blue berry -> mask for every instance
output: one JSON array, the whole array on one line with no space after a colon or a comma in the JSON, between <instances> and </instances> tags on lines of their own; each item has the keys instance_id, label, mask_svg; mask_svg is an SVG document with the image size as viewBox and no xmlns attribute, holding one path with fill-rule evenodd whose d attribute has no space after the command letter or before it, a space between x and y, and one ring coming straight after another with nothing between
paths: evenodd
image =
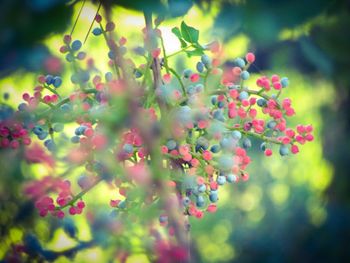
<instances>
[{"instance_id":1,"label":"blue berry","mask_svg":"<svg viewBox=\"0 0 350 263\"><path fill-rule=\"evenodd\" d=\"M137 69L136 68L134 72L135 78L139 78L143 76L141 75L143 75L141 71Z\"/></svg>"},{"instance_id":2,"label":"blue berry","mask_svg":"<svg viewBox=\"0 0 350 263\"><path fill-rule=\"evenodd\" d=\"M26 110L28 107L26 103L20 103L18 106L18 110L21 111L26 111Z\"/></svg>"},{"instance_id":3,"label":"blue berry","mask_svg":"<svg viewBox=\"0 0 350 263\"><path fill-rule=\"evenodd\" d=\"M43 129L39 126L35 126L33 129L33 133L36 135L38 135L42 133L43 131Z\"/></svg>"},{"instance_id":4,"label":"blue berry","mask_svg":"<svg viewBox=\"0 0 350 263\"><path fill-rule=\"evenodd\" d=\"M237 140L237 141L241 139L242 135L240 131L235 130L235 131L232 132L231 135L233 138L233 139Z\"/></svg>"},{"instance_id":5,"label":"blue berry","mask_svg":"<svg viewBox=\"0 0 350 263\"><path fill-rule=\"evenodd\" d=\"M261 143L260 148L262 151L265 151L267 147L266 144L266 142L262 142L264 143Z\"/></svg>"},{"instance_id":6,"label":"blue berry","mask_svg":"<svg viewBox=\"0 0 350 263\"><path fill-rule=\"evenodd\" d=\"M67 103L66 103L62 105L61 104L60 108L63 112L67 112L71 110L71 105Z\"/></svg>"},{"instance_id":7,"label":"blue berry","mask_svg":"<svg viewBox=\"0 0 350 263\"><path fill-rule=\"evenodd\" d=\"M212 105L216 105L217 103L217 96L213 96L212 95L211 100Z\"/></svg>"},{"instance_id":8,"label":"blue berry","mask_svg":"<svg viewBox=\"0 0 350 263\"><path fill-rule=\"evenodd\" d=\"M80 139L80 137L76 135L72 137L71 140L72 143L79 143Z\"/></svg>"},{"instance_id":9,"label":"blue berry","mask_svg":"<svg viewBox=\"0 0 350 263\"><path fill-rule=\"evenodd\" d=\"M102 34L102 29L97 27L93 29L92 32L93 35L98 36Z\"/></svg>"},{"instance_id":10,"label":"blue berry","mask_svg":"<svg viewBox=\"0 0 350 263\"><path fill-rule=\"evenodd\" d=\"M124 46L120 46L119 49L119 51L121 55L125 55L127 52L127 48Z\"/></svg>"},{"instance_id":11,"label":"blue berry","mask_svg":"<svg viewBox=\"0 0 350 263\"><path fill-rule=\"evenodd\" d=\"M67 56L65 57L68 62L70 62L74 61L75 58L74 55L73 55L69 53L70 54L65 55Z\"/></svg>"},{"instance_id":12,"label":"blue berry","mask_svg":"<svg viewBox=\"0 0 350 263\"><path fill-rule=\"evenodd\" d=\"M134 50L135 53L139 55L144 55L145 53L145 49L142 47L136 47Z\"/></svg>"},{"instance_id":13,"label":"blue berry","mask_svg":"<svg viewBox=\"0 0 350 263\"><path fill-rule=\"evenodd\" d=\"M86 55L86 52L79 52L77 55L77 59L81 60L85 59Z\"/></svg>"},{"instance_id":14,"label":"blue berry","mask_svg":"<svg viewBox=\"0 0 350 263\"><path fill-rule=\"evenodd\" d=\"M236 179L237 179L235 175L231 173L230 172L227 176L227 182L231 183L236 181Z\"/></svg>"},{"instance_id":15,"label":"blue berry","mask_svg":"<svg viewBox=\"0 0 350 263\"><path fill-rule=\"evenodd\" d=\"M287 87L288 85L289 87L289 79L286 77L282 77L284 78L281 78L280 82L283 88Z\"/></svg>"},{"instance_id":16,"label":"blue berry","mask_svg":"<svg viewBox=\"0 0 350 263\"><path fill-rule=\"evenodd\" d=\"M126 204L125 200L123 200L119 202L118 207L119 208L123 209L126 208Z\"/></svg>"},{"instance_id":17,"label":"blue berry","mask_svg":"<svg viewBox=\"0 0 350 263\"><path fill-rule=\"evenodd\" d=\"M240 75L241 79L245 80L249 79L250 75L248 71L242 71Z\"/></svg>"},{"instance_id":18,"label":"blue berry","mask_svg":"<svg viewBox=\"0 0 350 263\"><path fill-rule=\"evenodd\" d=\"M225 102L223 101L219 101L218 104L218 108L223 108L225 106Z\"/></svg>"},{"instance_id":19,"label":"blue berry","mask_svg":"<svg viewBox=\"0 0 350 263\"><path fill-rule=\"evenodd\" d=\"M127 154L133 153L133 149L134 150L132 145L130 144L124 144L123 149L124 152L129 153Z\"/></svg>"},{"instance_id":20,"label":"blue berry","mask_svg":"<svg viewBox=\"0 0 350 263\"><path fill-rule=\"evenodd\" d=\"M235 61L235 63L238 67L243 68L245 65L245 61L241 58L236 58Z\"/></svg>"},{"instance_id":21,"label":"blue berry","mask_svg":"<svg viewBox=\"0 0 350 263\"><path fill-rule=\"evenodd\" d=\"M168 220L168 216L164 215L160 215L162 216L159 216L159 222L162 223L166 223Z\"/></svg>"},{"instance_id":22,"label":"blue berry","mask_svg":"<svg viewBox=\"0 0 350 263\"><path fill-rule=\"evenodd\" d=\"M222 111L220 110L215 110L213 114L213 118L222 122L225 122L225 118Z\"/></svg>"},{"instance_id":23,"label":"blue berry","mask_svg":"<svg viewBox=\"0 0 350 263\"><path fill-rule=\"evenodd\" d=\"M204 137L199 137L196 142L197 145L204 150L207 150L209 146L209 144L208 140Z\"/></svg>"},{"instance_id":24,"label":"blue berry","mask_svg":"<svg viewBox=\"0 0 350 263\"><path fill-rule=\"evenodd\" d=\"M55 147L55 142L54 144L53 140L49 139L45 141L44 144L49 151L54 151Z\"/></svg>"},{"instance_id":25,"label":"blue berry","mask_svg":"<svg viewBox=\"0 0 350 263\"><path fill-rule=\"evenodd\" d=\"M245 91L241 91L243 92L240 92L239 97L240 100L245 100L249 98L249 93Z\"/></svg>"},{"instance_id":26,"label":"blue berry","mask_svg":"<svg viewBox=\"0 0 350 263\"><path fill-rule=\"evenodd\" d=\"M205 54L201 56L201 60L204 65L208 68L209 65L210 67L211 62L211 58L207 55Z\"/></svg>"},{"instance_id":27,"label":"blue berry","mask_svg":"<svg viewBox=\"0 0 350 263\"><path fill-rule=\"evenodd\" d=\"M10 96L8 92L5 92L3 95L4 100L8 100Z\"/></svg>"},{"instance_id":28,"label":"blue berry","mask_svg":"<svg viewBox=\"0 0 350 263\"><path fill-rule=\"evenodd\" d=\"M105 75L105 78L107 82L111 81L113 78L113 74L111 72L107 72Z\"/></svg>"},{"instance_id":29,"label":"blue berry","mask_svg":"<svg viewBox=\"0 0 350 263\"><path fill-rule=\"evenodd\" d=\"M219 175L217 178L217 183L220 185L224 185L226 182L226 177L222 175Z\"/></svg>"},{"instance_id":30,"label":"blue berry","mask_svg":"<svg viewBox=\"0 0 350 263\"><path fill-rule=\"evenodd\" d=\"M72 42L71 47L73 51L78 51L82 46L82 42L80 40L76 40Z\"/></svg>"},{"instance_id":31,"label":"blue berry","mask_svg":"<svg viewBox=\"0 0 350 263\"><path fill-rule=\"evenodd\" d=\"M78 75L78 81L84 83L88 82L90 78L90 76L89 72L84 70L84 71L79 72Z\"/></svg>"},{"instance_id":32,"label":"blue berry","mask_svg":"<svg viewBox=\"0 0 350 263\"><path fill-rule=\"evenodd\" d=\"M169 150L173 150L176 149L177 144L176 141L172 140L169 140L166 144L166 145Z\"/></svg>"},{"instance_id":33,"label":"blue berry","mask_svg":"<svg viewBox=\"0 0 350 263\"><path fill-rule=\"evenodd\" d=\"M183 205L187 207L190 203L190 198L188 197L184 197L182 201Z\"/></svg>"},{"instance_id":34,"label":"blue berry","mask_svg":"<svg viewBox=\"0 0 350 263\"><path fill-rule=\"evenodd\" d=\"M198 62L196 65L196 68L198 72L202 73L204 70L204 64L202 62Z\"/></svg>"},{"instance_id":35,"label":"blue berry","mask_svg":"<svg viewBox=\"0 0 350 263\"><path fill-rule=\"evenodd\" d=\"M210 149L210 151L214 153L218 153L221 149L220 145L213 145Z\"/></svg>"},{"instance_id":36,"label":"blue berry","mask_svg":"<svg viewBox=\"0 0 350 263\"><path fill-rule=\"evenodd\" d=\"M218 164L221 170L222 169L224 171L228 171L232 169L232 167L234 164L232 156L228 155L222 155L218 160Z\"/></svg>"},{"instance_id":37,"label":"blue berry","mask_svg":"<svg viewBox=\"0 0 350 263\"><path fill-rule=\"evenodd\" d=\"M206 191L206 186L207 185L203 184L199 186L198 187L197 189L199 193L202 193Z\"/></svg>"},{"instance_id":38,"label":"blue berry","mask_svg":"<svg viewBox=\"0 0 350 263\"><path fill-rule=\"evenodd\" d=\"M281 145L279 151L280 155L283 156L288 155L289 153L289 149L287 145Z\"/></svg>"},{"instance_id":39,"label":"blue berry","mask_svg":"<svg viewBox=\"0 0 350 263\"><path fill-rule=\"evenodd\" d=\"M183 73L183 74L185 78L189 78L192 73L193 72L189 69L185 69Z\"/></svg>"},{"instance_id":40,"label":"blue berry","mask_svg":"<svg viewBox=\"0 0 350 263\"><path fill-rule=\"evenodd\" d=\"M218 195L217 191L211 191L209 195L209 200L214 203L218 201Z\"/></svg>"},{"instance_id":41,"label":"blue berry","mask_svg":"<svg viewBox=\"0 0 350 263\"><path fill-rule=\"evenodd\" d=\"M203 207L205 202L204 199L205 198L201 195L198 195L196 199L196 203L197 207Z\"/></svg>"},{"instance_id":42,"label":"blue berry","mask_svg":"<svg viewBox=\"0 0 350 263\"><path fill-rule=\"evenodd\" d=\"M41 140L43 140L48 136L48 132L44 131L42 133L38 134L38 138Z\"/></svg>"},{"instance_id":43,"label":"blue berry","mask_svg":"<svg viewBox=\"0 0 350 263\"><path fill-rule=\"evenodd\" d=\"M199 93L203 91L204 89L204 85L199 83L199 85L198 83L195 87L197 93Z\"/></svg>"},{"instance_id":44,"label":"blue berry","mask_svg":"<svg viewBox=\"0 0 350 263\"><path fill-rule=\"evenodd\" d=\"M56 88L60 87L62 83L62 81L61 77L57 76L53 78L53 86Z\"/></svg>"},{"instance_id":45,"label":"blue berry","mask_svg":"<svg viewBox=\"0 0 350 263\"><path fill-rule=\"evenodd\" d=\"M243 140L243 148L245 148L246 149L251 147L252 145L250 139L246 138Z\"/></svg>"},{"instance_id":46,"label":"blue berry","mask_svg":"<svg viewBox=\"0 0 350 263\"><path fill-rule=\"evenodd\" d=\"M187 90L186 90L189 95L192 95L196 93L195 87L192 85L191 85L187 87Z\"/></svg>"},{"instance_id":47,"label":"blue berry","mask_svg":"<svg viewBox=\"0 0 350 263\"><path fill-rule=\"evenodd\" d=\"M53 83L53 79L54 79L52 75L47 75L45 78L45 80L46 84L51 85Z\"/></svg>"},{"instance_id":48,"label":"blue berry","mask_svg":"<svg viewBox=\"0 0 350 263\"><path fill-rule=\"evenodd\" d=\"M270 129L274 129L276 127L277 123L274 121L272 120L267 123L267 127Z\"/></svg>"},{"instance_id":49,"label":"blue berry","mask_svg":"<svg viewBox=\"0 0 350 263\"><path fill-rule=\"evenodd\" d=\"M265 99L261 98L257 100L257 105L261 107L262 107L266 106L266 102L267 103Z\"/></svg>"},{"instance_id":50,"label":"blue berry","mask_svg":"<svg viewBox=\"0 0 350 263\"><path fill-rule=\"evenodd\" d=\"M220 140L220 145L222 149L230 151L230 150L234 150L232 149L236 146L236 142L233 139L228 137L225 137Z\"/></svg>"}]
</instances>

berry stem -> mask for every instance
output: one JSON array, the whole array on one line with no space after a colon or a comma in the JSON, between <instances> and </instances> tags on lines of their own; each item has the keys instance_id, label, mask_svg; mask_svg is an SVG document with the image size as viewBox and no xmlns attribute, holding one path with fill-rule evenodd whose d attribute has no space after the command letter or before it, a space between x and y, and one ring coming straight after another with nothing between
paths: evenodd
<instances>
[{"instance_id":1,"label":"berry stem","mask_svg":"<svg viewBox=\"0 0 350 263\"><path fill-rule=\"evenodd\" d=\"M73 197L73 199L66 204L62 206L58 206L54 209L57 211L58 210L62 210L62 209L72 205L79 199L81 198L89 191L97 185L103 180L100 176L95 182L88 187L86 188L78 194Z\"/></svg>"}]
</instances>

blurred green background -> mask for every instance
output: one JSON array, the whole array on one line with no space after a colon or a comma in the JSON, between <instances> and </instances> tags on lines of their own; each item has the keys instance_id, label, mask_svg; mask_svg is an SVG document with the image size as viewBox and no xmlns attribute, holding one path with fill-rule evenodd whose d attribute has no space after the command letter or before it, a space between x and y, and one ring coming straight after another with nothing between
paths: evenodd
<instances>
[{"instance_id":1,"label":"blurred green background","mask_svg":"<svg viewBox=\"0 0 350 263\"><path fill-rule=\"evenodd\" d=\"M102 1L104 6L112 10L118 33L128 39L127 47L133 48L142 40L141 29L145 26L141 10L147 8L166 15L168 19L161 26L168 53L178 50L180 45L170 29L180 24L182 20L200 30L200 43L208 43L214 39L222 40L228 63L238 56L243 56L248 51L253 51L257 57L253 72L253 80L260 74L277 74L289 76L291 84L284 95L292 98L297 114L292 123L313 123L315 131L315 141L303 147L299 155L282 158L276 155L267 160L257 149L250 150L254 161L249 168L251 179L246 183L227 186L221 195L217 214L208 214L201 220L193 219L191 233L194 244L193 254L194 262L350 262L348 243L350 236L350 180L349 175L350 153L350 138L348 134L350 126L350 73L350 38L349 34L350 18L350 2L321 0L299 1L244 0L202 1L151 1L144 1ZM26 1L13 0L0 2L0 94L10 93L10 101L1 101L14 106L20 102L22 92L33 88L38 73L45 73L48 58L57 62L50 73L63 72L64 79L68 79L66 64L58 52L63 34L70 32L81 6L81 1L30 0ZM11 166L1 153L0 216L0 259L4 256L10 244L22 239L24 229L36 232L47 248L64 249L74 246L74 241L47 218L39 219L21 192L20 183L29 179L26 166ZM125 235L134 249L134 255L126 262L147 262L141 239L145 231L139 226L132 226ZM84 40L97 8L97 4L86 1L72 38ZM113 262L113 252L98 247L79 251L74 262ZM102 40L90 35L84 47L95 60L99 68L104 71L107 52ZM87 204L95 208L108 205L107 197L112 198L114 194L106 185L99 185L86 199ZM91 234L85 218L75 218L81 240L88 240ZM171 62L176 65L185 64L193 68L196 61L183 58ZM39 179L44 172L37 165L33 171ZM68 258L61 257L58 262L70 262Z\"/></svg>"}]
</instances>

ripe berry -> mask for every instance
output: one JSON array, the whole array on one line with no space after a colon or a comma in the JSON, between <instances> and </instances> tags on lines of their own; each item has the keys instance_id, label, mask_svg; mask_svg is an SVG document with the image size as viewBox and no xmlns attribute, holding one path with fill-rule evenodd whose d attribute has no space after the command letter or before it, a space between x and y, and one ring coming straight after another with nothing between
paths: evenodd
<instances>
[{"instance_id":1,"label":"ripe berry","mask_svg":"<svg viewBox=\"0 0 350 263\"><path fill-rule=\"evenodd\" d=\"M219 175L217 178L217 183L220 185L224 185L226 182L226 177L222 175Z\"/></svg>"},{"instance_id":2,"label":"ripe berry","mask_svg":"<svg viewBox=\"0 0 350 263\"><path fill-rule=\"evenodd\" d=\"M243 68L245 65L245 61L241 58L236 58L234 62L235 62L235 63L238 67Z\"/></svg>"},{"instance_id":3,"label":"ripe berry","mask_svg":"<svg viewBox=\"0 0 350 263\"><path fill-rule=\"evenodd\" d=\"M255 60L255 55L254 54L250 52L251 53L247 53L245 57L248 63L250 63L250 64L254 62Z\"/></svg>"},{"instance_id":4,"label":"ripe berry","mask_svg":"<svg viewBox=\"0 0 350 263\"><path fill-rule=\"evenodd\" d=\"M249 96L248 92L244 91L242 91L241 93L240 91L239 98L241 100L245 100L249 98Z\"/></svg>"},{"instance_id":5,"label":"ripe berry","mask_svg":"<svg viewBox=\"0 0 350 263\"><path fill-rule=\"evenodd\" d=\"M235 130L235 131L232 132L231 135L233 138L233 139L237 140L237 141L241 139L242 135L240 131Z\"/></svg>"},{"instance_id":6,"label":"ripe berry","mask_svg":"<svg viewBox=\"0 0 350 263\"><path fill-rule=\"evenodd\" d=\"M177 144L176 141L173 140L169 140L166 144L167 147L170 151L176 149Z\"/></svg>"},{"instance_id":7,"label":"ripe berry","mask_svg":"<svg viewBox=\"0 0 350 263\"><path fill-rule=\"evenodd\" d=\"M245 137L242 144L244 149L245 148L246 149L251 147L252 145L250 139L246 138Z\"/></svg>"},{"instance_id":8,"label":"ripe berry","mask_svg":"<svg viewBox=\"0 0 350 263\"><path fill-rule=\"evenodd\" d=\"M202 62L198 62L196 65L196 67L197 71L201 73L202 72L204 71L204 64Z\"/></svg>"},{"instance_id":9,"label":"ripe berry","mask_svg":"<svg viewBox=\"0 0 350 263\"><path fill-rule=\"evenodd\" d=\"M196 203L197 207L203 207L205 202L204 199L205 198L201 195L198 195L196 199Z\"/></svg>"},{"instance_id":10,"label":"ripe berry","mask_svg":"<svg viewBox=\"0 0 350 263\"><path fill-rule=\"evenodd\" d=\"M54 86L56 88L60 87L62 83L62 79L58 76L57 76L53 78L53 83L52 83Z\"/></svg>"},{"instance_id":11,"label":"ripe berry","mask_svg":"<svg viewBox=\"0 0 350 263\"><path fill-rule=\"evenodd\" d=\"M211 152L215 153L218 153L221 149L219 145L214 145L210 148Z\"/></svg>"},{"instance_id":12,"label":"ripe berry","mask_svg":"<svg viewBox=\"0 0 350 263\"><path fill-rule=\"evenodd\" d=\"M218 192L216 191L210 191L209 198L210 201L214 203L217 202L218 198Z\"/></svg>"},{"instance_id":13,"label":"ripe berry","mask_svg":"<svg viewBox=\"0 0 350 263\"><path fill-rule=\"evenodd\" d=\"M240 77L244 80L245 80L249 79L250 75L248 71L242 71L240 75Z\"/></svg>"},{"instance_id":14,"label":"ripe berry","mask_svg":"<svg viewBox=\"0 0 350 263\"><path fill-rule=\"evenodd\" d=\"M130 144L124 144L123 149L124 152L129 153L127 154L133 153L133 146Z\"/></svg>"},{"instance_id":15,"label":"ripe berry","mask_svg":"<svg viewBox=\"0 0 350 263\"><path fill-rule=\"evenodd\" d=\"M286 77L282 77L284 78L281 78L280 82L283 88L287 87L289 84L289 79Z\"/></svg>"},{"instance_id":16,"label":"ripe berry","mask_svg":"<svg viewBox=\"0 0 350 263\"><path fill-rule=\"evenodd\" d=\"M71 47L73 51L78 51L82 46L82 42L80 40L76 40L72 42Z\"/></svg>"},{"instance_id":17,"label":"ripe berry","mask_svg":"<svg viewBox=\"0 0 350 263\"><path fill-rule=\"evenodd\" d=\"M211 63L211 58L207 55L205 54L201 56L201 60L203 64L204 64L206 68L210 67Z\"/></svg>"},{"instance_id":18,"label":"ripe berry","mask_svg":"<svg viewBox=\"0 0 350 263\"><path fill-rule=\"evenodd\" d=\"M283 156L288 155L289 153L289 149L287 145L281 145L279 151L280 155Z\"/></svg>"},{"instance_id":19,"label":"ripe berry","mask_svg":"<svg viewBox=\"0 0 350 263\"><path fill-rule=\"evenodd\" d=\"M102 34L102 29L98 27L97 27L93 29L92 32L93 35L98 36Z\"/></svg>"}]
</instances>

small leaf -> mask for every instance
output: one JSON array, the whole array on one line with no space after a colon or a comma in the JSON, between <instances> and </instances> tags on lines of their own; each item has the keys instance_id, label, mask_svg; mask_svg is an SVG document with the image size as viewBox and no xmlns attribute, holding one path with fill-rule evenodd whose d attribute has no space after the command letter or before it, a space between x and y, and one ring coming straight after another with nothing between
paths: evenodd
<instances>
[{"instance_id":1,"label":"small leaf","mask_svg":"<svg viewBox=\"0 0 350 263\"><path fill-rule=\"evenodd\" d=\"M187 46L186 42L183 39L179 28L177 27L173 27L171 31L176 35L179 40L181 44L181 48L183 48Z\"/></svg>"},{"instance_id":2,"label":"small leaf","mask_svg":"<svg viewBox=\"0 0 350 263\"><path fill-rule=\"evenodd\" d=\"M174 27L173 29L172 27L172 31L171 29L172 33L174 33L180 40L182 37L179 27L178 29L178 27Z\"/></svg>"},{"instance_id":3,"label":"small leaf","mask_svg":"<svg viewBox=\"0 0 350 263\"><path fill-rule=\"evenodd\" d=\"M187 47L187 43L182 39L179 39L181 43L181 48L183 48Z\"/></svg>"},{"instance_id":4,"label":"small leaf","mask_svg":"<svg viewBox=\"0 0 350 263\"><path fill-rule=\"evenodd\" d=\"M182 36L187 42L192 43L197 43L199 38L199 32L198 30L194 28L189 26L183 21L181 24L181 34Z\"/></svg>"}]
</instances>

